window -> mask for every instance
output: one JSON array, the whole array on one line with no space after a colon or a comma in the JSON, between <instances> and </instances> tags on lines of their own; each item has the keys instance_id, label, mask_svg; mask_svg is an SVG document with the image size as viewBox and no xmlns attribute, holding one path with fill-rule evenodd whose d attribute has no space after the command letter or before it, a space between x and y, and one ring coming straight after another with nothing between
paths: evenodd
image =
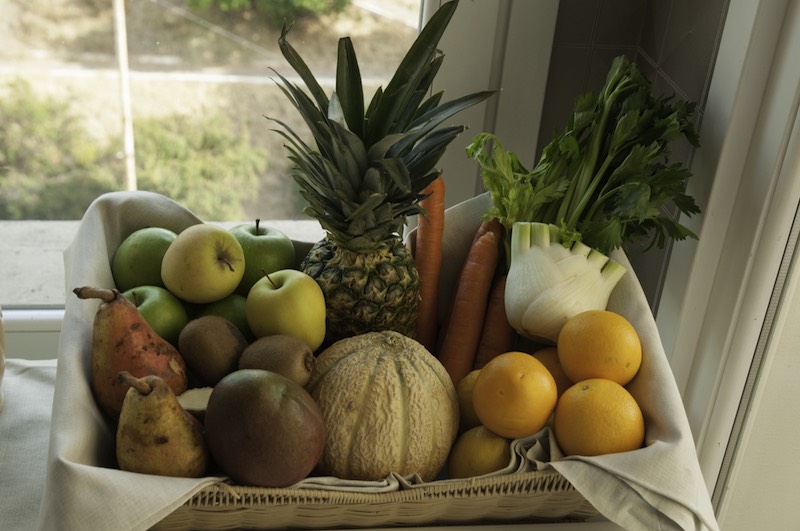
<instances>
[{"instance_id":1,"label":"window","mask_svg":"<svg viewBox=\"0 0 800 531\"><path fill-rule=\"evenodd\" d=\"M94 0L62 0L32 4L19 0L11 0L0 7L3 28L0 49L0 116L4 125L0 138L0 230L5 244L0 259L0 303L4 308L64 305L62 253L90 201L104 192L133 187L167 194L206 220L286 219L301 218L302 203L288 174L289 164L281 137L269 129L276 127L265 116L281 119L304 133L305 127L274 82L273 69L290 78L294 72L282 58L277 43L280 32L279 15L256 10L234 11L197 7L203 0L100 1ZM288 37L323 83L334 81L337 38L350 34L358 54L367 97L385 83L418 33L421 0L333 0L320 5L345 4L342 11L298 18ZM128 110L132 115L133 149L127 149L123 118ZM117 54L117 38L127 47L127 56ZM127 159L134 161L132 172L127 171Z\"/></svg>"},{"instance_id":2,"label":"window","mask_svg":"<svg viewBox=\"0 0 800 531\"><path fill-rule=\"evenodd\" d=\"M9 83L18 82L24 96L28 91L61 109L56 116L82 133L65 136L89 140L66 144L76 148L76 160L86 163L76 175L80 183L60 185L69 175L48 181L47 194L32 194L37 201L51 195L53 208L39 209L39 215L13 218L0 212L0 236L4 245L0 255L0 299L6 327L7 355L22 357L55 357L65 299L63 252L72 239L87 204L78 202L75 195L88 189L87 177L113 181L113 189L120 190L125 186L121 117L120 74L114 48L114 2L95 0L53 0L45 6L12 0L0 4L0 110L10 94ZM134 126L167 134L167 126L218 121L249 135L249 144L235 143L227 145L266 157L265 174L277 176L275 186L267 187L268 177L259 176L250 188L239 185L254 201L240 205L229 198L216 204L239 206L243 211L211 213L178 198L206 220L240 220L257 216L270 219L305 218L296 206L285 207L292 192L284 150L264 115L296 119L275 91L269 68L292 74L275 51L277 34L258 25L258 16L189 9L189 0L127 1L126 12L130 94ZM447 58L437 77L433 90L445 90L446 100L471 92L504 87L496 98L458 114L458 121L469 129L454 142L440 162L448 192L448 207L480 192L478 169L463 153L473 134L487 129L507 139L508 147L521 150L536 144L558 5L558 0L534 2L461 2L440 44ZM362 75L370 81L366 94L385 81L417 33L420 20L427 20L445 0L353 0L341 15L326 15L322 23L298 21L288 38L317 72L332 71L335 40L350 34L362 62ZM0 159L0 208L8 206L7 195L26 191L20 184L34 172L22 171L20 180L11 184L7 177L12 165ZM146 165L146 134L138 133L134 147L140 166L157 169L164 165ZM143 188L149 172L137 167L137 184ZM72 215L52 214L64 206L74 207ZM18 211L25 202L17 198L11 202ZM29 140L30 135L15 134L16 141ZM180 144L181 134L167 137ZM49 144L36 141L35 149ZM0 158L9 154L0 147Z\"/></svg>"}]
</instances>

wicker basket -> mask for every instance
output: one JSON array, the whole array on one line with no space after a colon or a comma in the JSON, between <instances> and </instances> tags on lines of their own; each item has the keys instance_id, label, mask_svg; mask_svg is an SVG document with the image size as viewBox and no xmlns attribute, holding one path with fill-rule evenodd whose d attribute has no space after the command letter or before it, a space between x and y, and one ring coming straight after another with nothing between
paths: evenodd
<instances>
[{"instance_id":1,"label":"wicker basket","mask_svg":"<svg viewBox=\"0 0 800 531\"><path fill-rule=\"evenodd\" d=\"M583 483L587 490L578 491L557 466L581 463L554 463L549 467L549 439L516 440L515 457L503 471L487 476L458 480L446 478L424 483L416 478L390 478L375 485L313 477L290 488L264 488L236 485L219 478L169 478L121 472L116 468L113 452L114 432L97 410L87 386L73 383L86 381L95 307L68 298L59 353L59 366L53 412L53 432L43 512L55 527L80 528L92 522L97 529L319 529L487 523L583 521L610 512L598 510L593 483ZM69 286L112 284L108 259L127 233L140 226L157 224L179 231L199 220L190 212L165 197L147 192L116 193L104 195L88 210L74 242L64 255ZM448 300L447 293L463 260L489 198L480 196L448 209L444 253L448 258L442 269L442 299ZM111 514L92 501L113 492L115 509ZM311 245L307 242L296 242L300 256ZM99 257L85 264L84 256ZM644 296L634 289L637 301ZM644 325L653 327L651 316ZM413 231L407 241L414 244ZM605 480L609 475L595 474Z\"/></svg>"},{"instance_id":2,"label":"wicker basket","mask_svg":"<svg viewBox=\"0 0 800 531\"><path fill-rule=\"evenodd\" d=\"M582 521L598 513L565 478L553 470L518 473L459 481L439 481L391 492L370 493L302 488L254 488L218 483L205 488L153 528L159 530L190 529L267 529L290 528L306 529L353 528L372 528L385 526L488 522L559 521Z\"/></svg>"},{"instance_id":3,"label":"wicker basket","mask_svg":"<svg viewBox=\"0 0 800 531\"><path fill-rule=\"evenodd\" d=\"M153 529L267 529L290 528L304 529L359 528L458 523L542 521L581 521L597 515L598 511L556 470L523 471L459 480L442 480L425 483L400 485L398 489L387 492L371 492L353 487L333 489L319 489L312 485L290 488L262 488L216 483L201 490ZM447 212L452 225L459 228L458 235L469 240L480 222L480 214L487 209L488 196L480 196ZM462 243L444 250L456 265L463 262L466 246ZM455 272L444 270L442 285L445 292L452 282ZM412 231L407 242L413 247L415 239ZM457 241L454 234L449 234L448 243ZM307 249L298 249L298 255L304 255Z\"/></svg>"}]
</instances>

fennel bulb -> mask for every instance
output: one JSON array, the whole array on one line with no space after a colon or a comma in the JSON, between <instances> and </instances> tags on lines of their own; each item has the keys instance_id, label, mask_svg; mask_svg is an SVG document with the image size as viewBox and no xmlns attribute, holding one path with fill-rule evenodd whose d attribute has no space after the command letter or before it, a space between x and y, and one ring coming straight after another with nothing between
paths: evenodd
<instances>
[{"instance_id":1,"label":"fennel bulb","mask_svg":"<svg viewBox=\"0 0 800 531\"><path fill-rule=\"evenodd\" d=\"M685 193L690 171L683 164L670 162L670 143L682 138L696 148L700 140L692 122L696 104L686 101L675 101L673 97L653 98L649 81L627 57L620 56L613 61L601 92L579 96L565 129L553 137L532 169L526 168L516 154L504 148L496 137L488 133L478 134L466 152L480 164L484 188L492 195L492 205L484 219L497 218L504 228L507 266L506 311L510 324L524 337L555 342L565 320L587 309L605 309L610 293L624 273L624 268L607 257L612 251L637 241L650 239L650 246L663 247L668 239L679 240L698 237L675 218L679 213L688 216L701 212L693 198Z\"/></svg>"},{"instance_id":2,"label":"fennel bulb","mask_svg":"<svg viewBox=\"0 0 800 531\"><path fill-rule=\"evenodd\" d=\"M611 293L626 271L624 267L604 254L597 251L580 242L574 242L569 247L563 246L559 227L551 224L536 222L516 222L512 227L510 250L511 258L506 284L514 289L507 289L505 295L505 310L510 324L523 336L536 341L556 342L559 333L565 322L571 317L586 310L606 308Z\"/></svg>"}]
</instances>

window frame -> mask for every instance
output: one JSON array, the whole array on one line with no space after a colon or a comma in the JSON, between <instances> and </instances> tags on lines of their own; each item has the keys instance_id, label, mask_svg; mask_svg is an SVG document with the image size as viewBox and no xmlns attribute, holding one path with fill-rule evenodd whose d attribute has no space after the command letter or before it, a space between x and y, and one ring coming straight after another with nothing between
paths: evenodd
<instances>
[{"instance_id":1,"label":"window frame","mask_svg":"<svg viewBox=\"0 0 800 531\"><path fill-rule=\"evenodd\" d=\"M656 321L684 403L697 448L700 466L718 510L723 491L730 486L724 480L741 426L734 424L752 398L748 380L758 369L760 343L770 335L768 316L775 295L791 234L792 222L800 200L800 183L794 169L798 163L800 80L800 66L791 60L799 38L800 9L792 2L764 0L731 0L702 123L703 147L693 160L692 172L710 176L689 185L705 187L689 191L697 197L707 198L705 214L684 222L699 233L699 240L681 242L673 247Z\"/></svg>"},{"instance_id":2,"label":"window frame","mask_svg":"<svg viewBox=\"0 0 800 531\"><path fill-rule=\"evenodd\" d=\"M446 206L453 206L484 191L477 164L466 157L464 151L478 131L489 131L504 139L507 148L518 153L530 153L530 159L525 163L532 165L534 161L558 10L559 0L538 0L534 2L518 0L498 0L491 2L461 2L440 42L440 47L446 58L433 86L434 91L445 90L446 99L477 91L503 89L487 101L459 113L455 119L468 127L451 145L439 163L447 189ZM422 20L427 20L445 0L422 0Z\"/></svg>"}]
</instances>

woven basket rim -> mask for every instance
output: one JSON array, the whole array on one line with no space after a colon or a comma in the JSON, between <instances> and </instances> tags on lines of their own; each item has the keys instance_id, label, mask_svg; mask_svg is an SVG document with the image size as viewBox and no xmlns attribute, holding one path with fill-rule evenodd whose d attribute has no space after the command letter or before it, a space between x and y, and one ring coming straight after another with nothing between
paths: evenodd
<instances>
[{"instance_id":1,"label":"woven basket rim","mask_svg":"<svg viewBox=\"0 0 800 531\"><path fill-rule=\"evenodd\" d=\"M169 531L189 529L207 530L238 529L310 529L365 528L454 524L470 524L480 522L583 521L599 513L564 476L553 468L455 480L443 480L403 487L398 490L378 492L303 487L270 488L236 485L224 481L209 484L153 528Z\"/></svg>"},{"instance_id":2,"label":"woven basket rim","mask_svg":"<svg viewBox=\"0 0 800 531\"><path fill-rule=\"evenodd\" d=\"M390 491L376 492L340 488L334 489L311 487L292 487L286 488L245 486L222 481L208 485L195 494L186 502L186 506L195 507L224 505L229 507L271 505L278 503L316 504L336 503L344 505L348 504L377 503L437 498L472 498L484 496L490 497L499 495L536 493L543 494L575 491L573 485L555 469L547 469L454 480L450 479L430 482Z\"/></svg>"}]
</instances>

